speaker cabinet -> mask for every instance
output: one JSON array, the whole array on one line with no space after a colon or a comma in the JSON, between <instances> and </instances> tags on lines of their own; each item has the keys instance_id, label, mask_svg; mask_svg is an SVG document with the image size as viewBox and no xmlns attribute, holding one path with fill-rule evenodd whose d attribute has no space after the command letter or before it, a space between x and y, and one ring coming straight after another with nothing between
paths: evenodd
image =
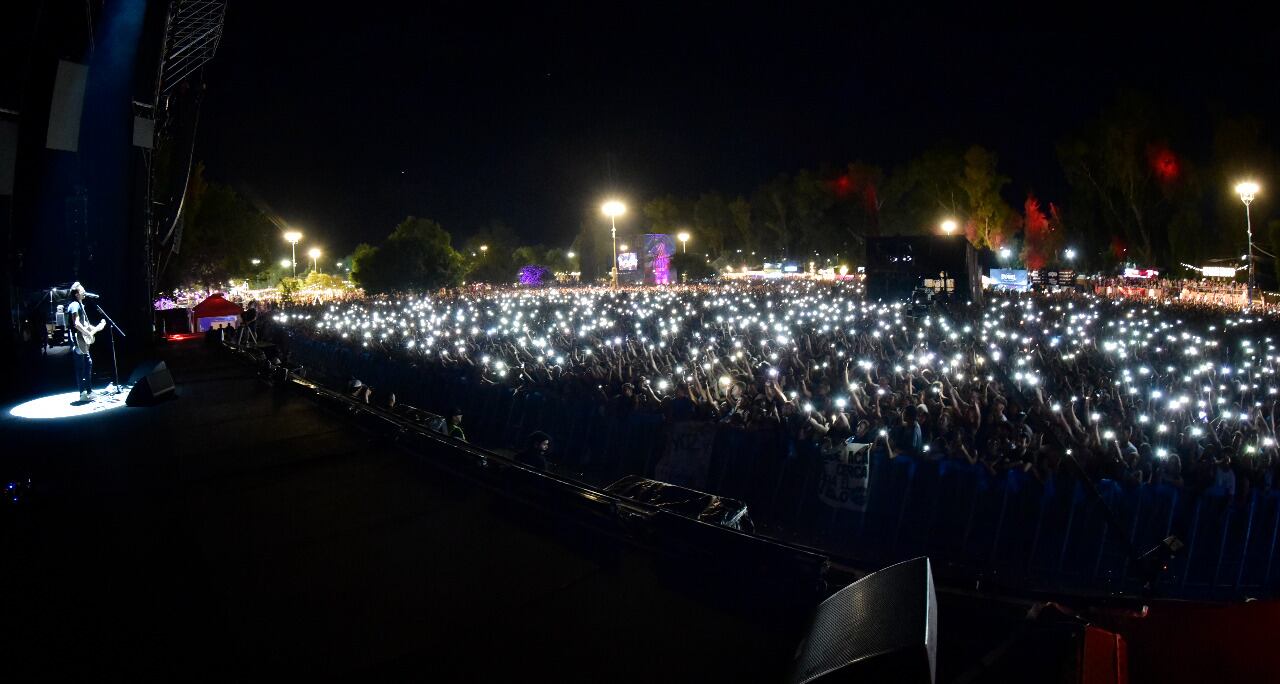
<instances>
[{"instance_id":1,"label":"speaker cabinet","mask_svg":"<svg viewBox=\"0 0 1280 684\"><path fill-rule=\"evenodd\" d=\"M81 121L88 77L88 66L64 60L59 60L51 100L46 141L47 149L71 152L77 152L81 129Z\"/></svg>"},{"instance_id":2,"label":"speaker cabinet","mask_svg":"<svg viewBox=\"0 0 1280 684\"><path fill-rule=\"evenodd\" d=\"M176 397L173 378L164 361L154 364L142 364L132 377L138 378L126 397L126 406L147 406L155 404L161 400Z\"/></svg>"},{"instance_id":3,"label":"speaker cabinet","mask_svg":"<svg viewBox=\"0 0 1280 684\"><path fill-rule=\"evenodd\" d=\"M936 675L937 607L929 559L922 557L894 565L869 575L841 590L821 603L817 609L809 632L798 648L789 681L795 684L847 682L933 683Z\"/></svg>"}]
</instances>

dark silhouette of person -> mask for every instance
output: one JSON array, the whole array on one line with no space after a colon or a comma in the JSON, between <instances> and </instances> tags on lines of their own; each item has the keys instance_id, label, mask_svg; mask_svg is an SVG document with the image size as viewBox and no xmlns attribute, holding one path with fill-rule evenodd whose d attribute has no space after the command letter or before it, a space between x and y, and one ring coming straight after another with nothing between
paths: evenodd
<instances>
[{"instance_id":1,"label":"dark silhouette of person","mask_svg":"<svg viewBox=\"0 0 1280 684\"><path fill-rule=\"evenodd\" d=\"M545 471L548 466L547 455L550 451L551 443L551 437L544 432L538 431L530 435L525 449L515 456L515 460L521 464L539 471Z\"/></svg>"}]
</instances>

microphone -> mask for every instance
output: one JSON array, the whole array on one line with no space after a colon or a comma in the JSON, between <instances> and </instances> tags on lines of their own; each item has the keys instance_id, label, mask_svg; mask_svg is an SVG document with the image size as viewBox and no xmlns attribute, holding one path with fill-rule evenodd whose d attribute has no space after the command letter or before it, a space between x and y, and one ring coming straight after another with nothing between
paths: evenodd
<instances>
[{"instance_id":1,"label":"microphone","mask_svg":"<svg viewBox=\"0 0 1280 684\"><path fill-rule=\"evenodd\" d=\"M99 298L100 296L98 294L86 291L83 294L86 299L95 298Z\"/></svg>"}]
</instances>

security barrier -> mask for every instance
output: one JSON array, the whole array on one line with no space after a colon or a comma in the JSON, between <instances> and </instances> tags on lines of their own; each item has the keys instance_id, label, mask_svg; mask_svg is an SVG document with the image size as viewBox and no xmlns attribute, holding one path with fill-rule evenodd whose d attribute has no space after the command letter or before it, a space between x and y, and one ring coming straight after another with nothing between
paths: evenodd
<instances>
[{"instance_id":1,"label":"security barrier","mask_svg":"<svg viewBox=\"0 0 1280 684\"><path fill-rule=\"evenodd\" d=\"M1232 598L1275 595L1280 576L1275 560L1280 521L1280 491L1254 489L1245 501L1234 501L1213 488L1199 492L1162 485L1130 486L1104 479L1091 486L1066 476L1042 482L1020 470L993 476L985 467L952 460L934 461L872 453L864 511L833 506L819 497L824 457L813 444L789 444L779 429L746 429L716 424L703 491L746 501L760 533L814 546L867 564L887 564L926 554L948 570L1016 588L1139 594L1153 577L1158 595L1192 598ZM292 359L336 385L354 377L379 390L395 392L398 401L439 413L461 407L469 440L488 449L521 448L530 432L549 433L561 467L600 487L630 473L651 478L666 449L667 426L662 415L640 412L612 416L599 399L566 396L547 388L529 390L476 383L454 368L417 367L340 345L294 335L289 344ZM1174 534L1185 544L1165 570L1156 574L1138 557Z\"/></svg>"}]
</instances>

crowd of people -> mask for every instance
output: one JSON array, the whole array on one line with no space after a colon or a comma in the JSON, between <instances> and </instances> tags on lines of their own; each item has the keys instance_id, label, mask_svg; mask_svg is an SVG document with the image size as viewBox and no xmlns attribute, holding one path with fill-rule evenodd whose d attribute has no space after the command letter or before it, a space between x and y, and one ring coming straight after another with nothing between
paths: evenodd
<instances>
[{"instance_id":1,"label":"crowd of people","mask_svg":"<svg viewBox=\"0 0 1280 684\"><path fill-rule=\"evenodd\" d=\"M593 397L605 414L661 413L670 421L715 421L748 430L782 431L790 456L820 455L847 441L868 443L893 457L960 460L998 474L1015 468L1043 480L1067 474L1196 489L1218 488L1235 497L1275 486L1278 450L1275 419L1280 356L1270 335L1274 320L1194 303L1112 299L1076 292L991 295L984 304L935 305L929 308L868 302L849 285L810 282L738 283L642 288L505 289L424 297L370 298L343 305L294 306L275 316L276 321L301 334L385 356L388 363L425 366L517 392Z\"/></svg>"},{"instance_id":2,"label":"crowd of people","mask_svg":"<svg viewBox=\"0 0 1280 684\"><path fill-rule=\"evenodd\" d=\"M1123 298L1160 301L1170 300L1185 304L1197 305L1209 309L1261 312L1267 314L1280 314L1280 303L1274 295L1255 290L1254 299L1250 301L1247 283L1219 278L1181 279L1143 279L1118 277L1093 280L1094 293L1109 298Z\"/></svg>"}]
</instances>

